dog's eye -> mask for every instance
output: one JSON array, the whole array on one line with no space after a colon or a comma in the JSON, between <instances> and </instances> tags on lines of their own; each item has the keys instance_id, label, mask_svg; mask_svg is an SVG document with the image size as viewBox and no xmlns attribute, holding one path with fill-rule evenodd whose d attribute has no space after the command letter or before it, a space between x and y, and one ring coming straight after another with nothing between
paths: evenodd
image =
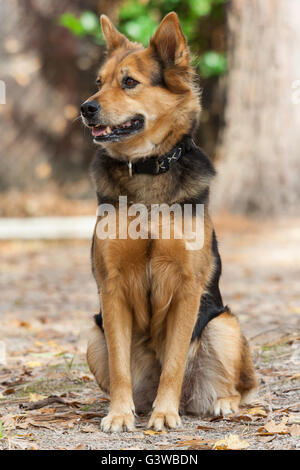
<instances>
[{"instance_id":1,"label":"dog's eye","mask_svg":"<svg viewBox=\"0 0 300 470\"><path fill-rule=\"evenodd\" d=\"M98 87L100 89L102 85L102 82L100 78L99 77L96 81L96 84Z\"/></svg>"},{"instance_id":2,"label":"dog's eye","mask_svg":"<svg viewBox=\"0 0 300 470\"><path fill-rule=\"evenodd\" d=\"M122 87L125 88L134 88L137 84L138 86L139 82L131 77L125 77L122 82Z\"/></svg>"}]
</instances>

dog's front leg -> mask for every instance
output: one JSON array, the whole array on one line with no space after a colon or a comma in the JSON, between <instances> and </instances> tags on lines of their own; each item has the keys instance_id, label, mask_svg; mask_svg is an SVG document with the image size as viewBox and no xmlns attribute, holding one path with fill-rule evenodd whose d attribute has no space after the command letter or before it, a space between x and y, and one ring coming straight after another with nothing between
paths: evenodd
<instances>
[{"instance_id":1,"label":"dog's front leg","mask_svg":"<svg viewBox=\"0 0 300 470\"><path fill-rule=\"evenodd\" d=\"M167 324L166 339L163 365L157 395L153 405L153 411L147 427L152 427L157 431L162 430L165 425L170 428L174 428L181 424L181 421L178 412L182 385L187 355L193 330L196 320L200 299L200 295L192 294L184 295L184 287L180 298L174 299L167 315Z\"/></svg>"},{"instance_id":2,"label":"dog's front leg","mask_svg":"<svg viewBox=\"0 0 300 470\"><path fill-rule=\"evenodd\" d=\"M110 407L108 415L102 419L101 426L102 430L108 432L135 431L134 418L134 406L132 392L132 386L130 366L130 355L132 331L132 314L126 301L118 285L114 284L105 286L101 293L102 306L103 312L103 322L109 357L110 389Z\"/></svg>"}]
</instances>

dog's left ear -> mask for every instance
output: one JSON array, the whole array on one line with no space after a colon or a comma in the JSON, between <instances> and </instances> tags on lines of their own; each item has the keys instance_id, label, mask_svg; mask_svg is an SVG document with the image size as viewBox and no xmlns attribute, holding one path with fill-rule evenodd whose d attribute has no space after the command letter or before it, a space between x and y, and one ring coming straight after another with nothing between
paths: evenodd
<instances>
[{"instance_id":1,"label":"dog's left ear","mask_svg":"<svg viewBox=\"0 0 300 470\"><path fill-rule=\"evenodd\" d=\"M173 65L185 67L188 67L190 63L190 57L186 39L183 34L177 14L175 12L171 12L164 17L153 37L151 38L149 47L153 49L165 65Z\"/></svg>"},{"instance_id":2,"label":"dog's left ear","mask_svg":"<svg viewBox=\"0 0 300 470\"><path fill-rule=\"evenodd\" d=\"M106 15L101 15L100 18L101 27L103 35L104 38L109 52L120 47L125 46L129 43L128 39L116 29L110 20Z\"/></svg>"}]
</instances>

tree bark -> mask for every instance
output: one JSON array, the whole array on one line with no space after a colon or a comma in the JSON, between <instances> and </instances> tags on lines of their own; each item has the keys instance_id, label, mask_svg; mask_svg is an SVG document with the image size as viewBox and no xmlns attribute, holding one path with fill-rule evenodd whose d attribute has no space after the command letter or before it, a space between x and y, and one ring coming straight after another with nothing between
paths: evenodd
<instances>
[{"instance_id":1,"label":"tree bark","mask_svg":"<svg viewBox=\"0 0 300 470\"><path fill-rule=\"evenodd\" d=\"M225 126L218 153L218 176L213 193L213 206L220 209L246 214L252 213L273 214L294 211L300 204L300 104L296 104L296 91L292 87L296 80L300 78L300 2L296 0L231 0L228 10L228 28L229 66L227 100L225 115Z\"/></svg>"}]
</instances>

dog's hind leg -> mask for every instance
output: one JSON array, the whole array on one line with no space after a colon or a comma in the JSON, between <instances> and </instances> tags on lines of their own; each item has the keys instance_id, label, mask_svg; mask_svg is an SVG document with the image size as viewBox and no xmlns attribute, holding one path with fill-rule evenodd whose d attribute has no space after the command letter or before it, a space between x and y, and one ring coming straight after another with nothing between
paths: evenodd
<instances>
[{"instance_id":1,"label":"dog's hind leg","mask_svg":"<svg viewBox=\"0 0 300 470\"><path fill-rule=\"evenodd\" d=\"M133 393L135 408L137 413L145 413L151 410L157 391L161 370L160 364L155 355L154 351L149 348L143 339L137 340L133 339L131 361L131 366L133 385Z\"/></svg>"},{"instance_id":2,"label":"dog's hind leg","mask_svg":"<svg viewBox=\"0 0 300 470\"><path fill-rule=\"evenodd\" d=\"M99 386L104 393L109 393L109 375L108 352L107 347L105 339L104 334L99 326L95 325L90 331L88 339L87 360L89 367L91 371L94 375Z\"/></svg>"},{"instance_id":3,"label":"dog's hind leg","mask_svg":"<svg viewBox=\"0 0 300 470\"><path fill-rule=\"evenodd\" d=\"M189 358L186 368L181 400L181 408L187 413L198 415L224 415L230 413L237 412L241 402L245 402L245 398L253 392L257 385L254 369L248 343L242 334L236 317L228 311L213 319L205 328L199 340L190 345Z\"/></svg>"},{"instance_id":4,"label":"dog's hind leg","mask_svg":"<svg viewBox=\"0 0 300 470\"><path fill-rule=\"evenodd\" d=\"M133 393L135 408L137 413L144 413L151 410L157 391L161 369L160 365L155 356L154 352L147 347L142 340L133 339L132 346L132 355L131 368L133 387ZM88 339L87 360L90 370L94 375L101 390L109 395L109 373L108 352L104 334L97 323L90 331Z\"/></svg>"}]
</instances>

